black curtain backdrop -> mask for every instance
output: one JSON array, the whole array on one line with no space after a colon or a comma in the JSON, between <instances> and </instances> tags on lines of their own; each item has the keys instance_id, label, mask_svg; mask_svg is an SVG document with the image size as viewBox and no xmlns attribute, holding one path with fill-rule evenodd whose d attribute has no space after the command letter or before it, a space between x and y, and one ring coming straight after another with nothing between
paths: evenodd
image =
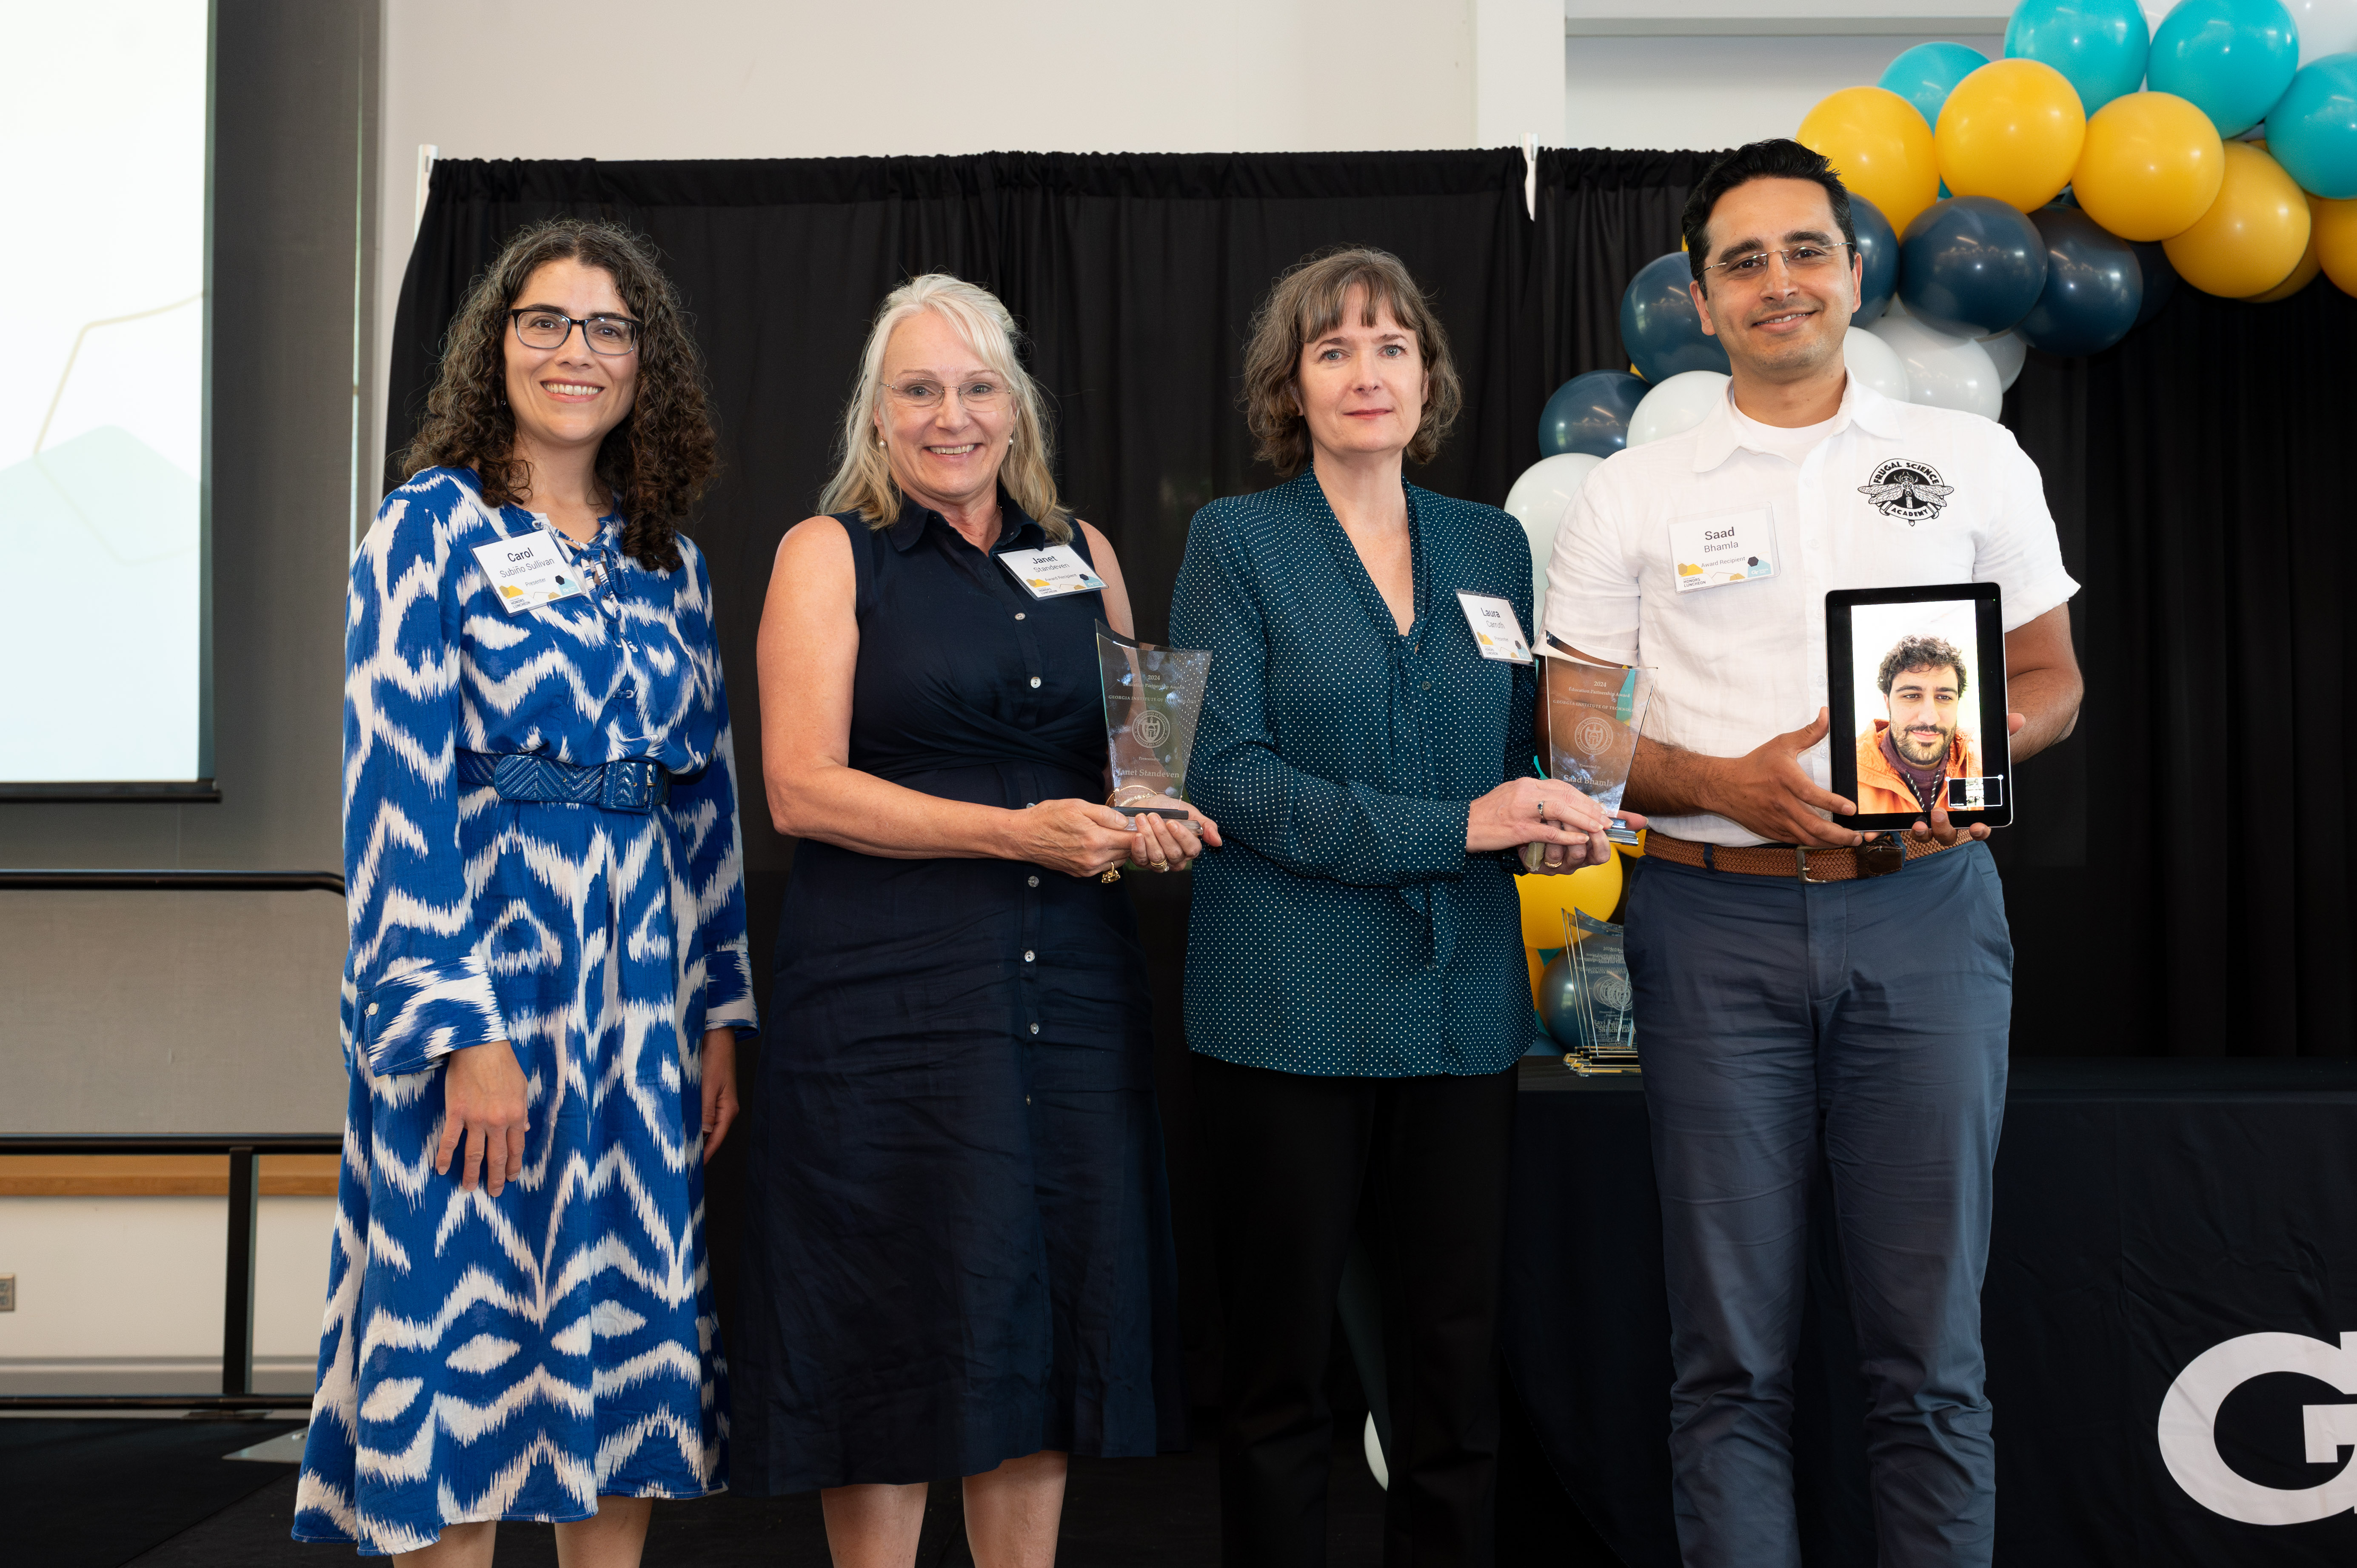
<instances>
[{"instance_id":1,"label":"black curtain backdrop","mask_svg":"<svg viewBox=\"0 0 2357 1568\"><path fill-rule=\"evenodd\" d=\"M756 974L764 974L792 851L762 810L754 635L777 542L816 504L866 325L885 292L918 272L949 270L996 291L1030 336L1029 364L1054 398L1064 491L1118 548L1144 638L1160 640L1189 516L1211 497L1265 487L1237 403L1248 315L1279 271L1319 247L1361 242L1394 250L1435 294L1468 394L1458 430L1417 483L1495 504L1536 456L1536 417L1550 390L1582 371L1623 367L1617 306L1629 276L1678 243L1677 212L1714 154L1602 151L1542 152L1533 216L1518 150L1343 155L1072 156L632 163L440 162L398 302L388 400L388 451L397 456L421 413L447 324L467 286L519 224L561 212L614 218L651 236L689 304L708 363L725 468L690 532L712 560L740 767ZM2294 300L2258 307L2179 290L2158 319L2090 361L2031 356L2004 414L2042 471L2070 570L2085 586L2072 611L2089 693L2077 735L2022 770L2020 825L1996 835L2018 953L2015 1050L2027 1054L2352 1054L2357 1047L2341 979L2350 945L2345 715L2352 634L2334 546L2352 521L2342 446L2357 306L2321 280ZM1179 1006L1185 878L1130 877L1149 952L1190 1348L1215 1343ZM730 1285L735 1173L725 1150L714 1171L714 1262Z\"/></svg>"}]
</instances>

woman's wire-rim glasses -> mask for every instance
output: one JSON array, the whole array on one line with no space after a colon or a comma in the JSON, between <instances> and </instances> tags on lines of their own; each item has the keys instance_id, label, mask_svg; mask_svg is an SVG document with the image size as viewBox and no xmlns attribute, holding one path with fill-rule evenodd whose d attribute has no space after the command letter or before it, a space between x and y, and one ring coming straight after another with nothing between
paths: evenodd
<instances>
[{"instance_id":1,"label":"woman's wire-rim glasses","mask_svg":"<svg viewBox=\"0 0 2357 1568\"><path fill-rule=\"evenodd\" d=\"M963 408L987 413L996 408L1007 397L1007 389L998 381L979 379L947 389L937 381L917 379L897 384L882 382L884 391L899 403L914 410L928 411L940 407L948 396L954 395Z\"/></svg>"},{"instance_id":2,"label":"woman's wire-rim glasses","mask_svg":"<svg viewBox=\"0 0 2357 1568\"><path fill-rule=\"evenodd\" d=\"M1822 274L1840 259L1835 252L1851 248L1849 242L1835 242L1828 244L1810 243L1798 244L1778 250L1765 250L1705 267L1704 272L1725 271L1728 278L1748 282L1762 281L1770 274L1770 257L1781 257L1788 272L1800 276Z\"/></svg>"},{"instance_id":3,"label":"woman's wire-rim glasses","mask_svg":"<svg viewBox=\"0 0 2357 1568\"><path fill-rule=\"evenodd\" d=\"M530 348L545 350L562 348L576 325L581 328L585 343L593 353L615 358L636 350L639 343L640 323L634 318L607 315L574 318L548 309L510 310L509 314L520 342Z\"/></svg>"}]
</instances>

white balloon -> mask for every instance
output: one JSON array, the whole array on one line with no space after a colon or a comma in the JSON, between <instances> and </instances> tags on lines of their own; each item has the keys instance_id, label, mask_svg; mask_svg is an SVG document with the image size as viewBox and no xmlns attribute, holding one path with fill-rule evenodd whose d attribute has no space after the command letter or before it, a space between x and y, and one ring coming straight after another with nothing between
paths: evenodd
<instances>
[{"instance_id":1,"label":"white balloon","mask_svg":"<svg viewBox=\"0 0 2357 1568\"><path fill-rule=\"evenodd\" d=\"M1647 392L1631 416L1627 444L1632 447L1691 429L1701 423L1712 407L1723 402L1731 378L1723 372L1693 371L1671 376Z\"/></svg>"},{"instance_id":2,"label":"white balloon","mask_svg":"<svg viewBox=\"0 0 2357 1568\"><path fill-rule=\"evenodd\" d=\"M1865 328L1851 327L1846 331L1845 357L1847 372L1862 384L1885 396L1901 402L1910 401L1910 391L1905 366L1889 345Z\"/></svg>"},{"instance_id":3,"label":"white balloon","mask_svg":"<svg viewBox=\"0 0 2357 1568\"><path fill-rule=\"evenodd\" d=\"M2357 0L2282 0L2297 26L2299 48L2298 64L2303 68L2323 56L2357 50Z\"/></svg>"},{"instance_id":4,"label":"white balloon","mask_svg":"<svg viewBox=\"0 0 2357 1568\"><path fill-rule=\"evenodd\" d=\"M2018 378L2026 360L2027 344L2012 330L1977 338L1978 343L1988 354L1998 375L2000 391L2009 390Z\"/></svg>"},{"instance_id":5,"label":"white balloon","mask_svg":"<svg viewBox=\"0 0 2357 1568\"><path fill-rule=\"evenodd\" d=\"M1555 534L1572 499L1593 470L1605 460L1589 453L1564 453L1545 457L1524 471L1512 485L1503 508L1521 523L1530 542L1533 565L1534 611L1540 626L1544 626L1545 589Z\"/></svg>"},{"instance_id":6,"label":"white balloon","mask_svg":"<svg viewBox=\"0 0 2357 1568\"><path fill-rule=\"evenodd\" d=\"M1996 419L2002 407L2002 391L1995 364L1981 343L1937 331L1910 317L1885 317L1867 329L1893 349L1906 368L1912 403L1957 409Z\"/></svg>"}]
</instances>

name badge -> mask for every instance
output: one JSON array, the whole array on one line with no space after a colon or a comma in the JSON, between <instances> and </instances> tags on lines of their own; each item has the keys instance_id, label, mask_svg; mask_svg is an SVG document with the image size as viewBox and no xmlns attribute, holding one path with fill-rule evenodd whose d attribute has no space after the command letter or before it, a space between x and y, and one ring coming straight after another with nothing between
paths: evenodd
<instances>
[{"instance_id":1,"label":"name badge","mask_svg":"<svg viewBox=\"0 0 2357 1568\"><path fill-rule=\"evenodd\" d=\"M1769 576L1773 573L1771 512L1763 510L1674 521L1669 527L1677 592L1684 593Z\"/></svg>"},{"instance_id":2,"label":"name badge","mask_svg":"<svg viewBox=\"0 0 2357 1568\"><path fill-rule=\"evenodd\" d=\"M544 529L475 546L472 553L490 583L504 611L511 615L589 592L586 578L566 557L550 533Z\"/></svg>"},{"instance_id":3,"label":"name badge","mask_svg":"<svg viewBox=\"0 0 2357 1568\"><path fill-rule=\"evenodd\" d=\"M1048 599L1102 589L1106 585L1078 553L1069 545L1055 545L1038 550L1010 551L999 553L996 558L1036 599Z\"/></svg>"},{"instance_id":4,"label":"name badge","mask_svg":"<svg viewBox=\"0 0 2357 1568\"><path fill-rule=\"evenodd\" d=\"M1457 594L1481 658L1521 664L1533 663L1533 655L1510 602L1501 596L1486 596L1460 590Z\"/></svg>"}]
</instances>

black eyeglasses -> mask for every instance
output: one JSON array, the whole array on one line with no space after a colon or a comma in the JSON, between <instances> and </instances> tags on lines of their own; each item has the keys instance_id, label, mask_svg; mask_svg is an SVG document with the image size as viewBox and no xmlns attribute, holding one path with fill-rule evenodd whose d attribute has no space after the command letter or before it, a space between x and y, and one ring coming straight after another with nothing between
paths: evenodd
<instances>
[{"instance_id":1,"label":"black eyeglasses","mask_svg":"<svg viewBox=\"0 0 2357 1568\"><path fill-rule=\"evenodd\" d=\"M576 319L551 310L525 309L509 312L520 342L536 349L555 349L565 345L576 325L582 328L585 342L595 354L610 357L631 353L638 346L640 322L630 317L600 315Z\"/></svg>"}]
</instances>

